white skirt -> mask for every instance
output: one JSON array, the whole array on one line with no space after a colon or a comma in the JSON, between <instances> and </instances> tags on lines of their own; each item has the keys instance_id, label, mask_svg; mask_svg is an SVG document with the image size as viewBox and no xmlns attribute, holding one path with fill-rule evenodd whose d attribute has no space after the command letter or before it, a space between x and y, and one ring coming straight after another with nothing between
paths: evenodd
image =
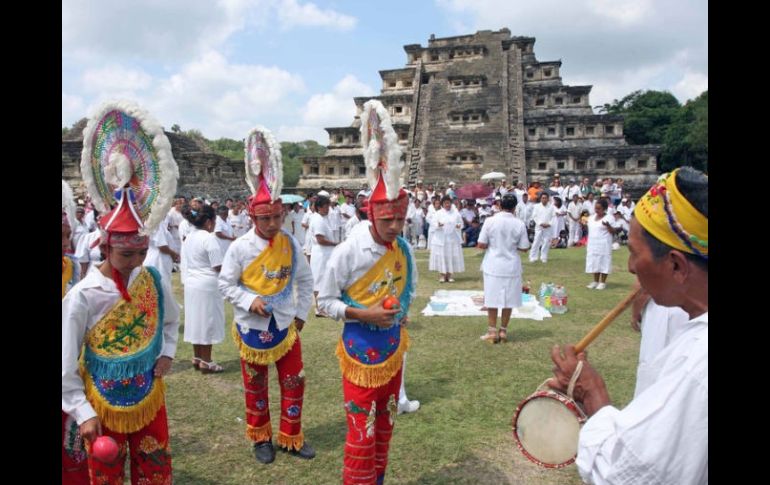
<instances>
[{"instance_id":1,"label":"white skirt","mask_svg":"<svg viewBox=\"0 0 770 485\"><path fill-rule=\"evenodd\" d=\"M188 282L184 287L184 341L190 343L198 345L208 345L221 343L224 339L225 331L224 299L218 290L215 279L213 287L209 284L188 278Z\"/></svg>"},{"instance_id":2,"label":"white skirt","mask_svg":"<svg viewBox=\"0 0 770 485\"><path fill-rule=\"evenodd\" d=\"M608 253L587 253L586 258L586 273L597 273L610 274L612 262L611 251Z\"/></svg>"},{"instance_id":3,"label":"white skirt","mask_svg":"<svg viewBox=\"0 0 770 485\"><path fill-rule=\"evenodd\" d=\"M517 308L522 306L521 296L522 288L522 279L520 275L507 277L497 276L483 273L484 295L484 305L488 308Z\"/></svg>"},{"instance_id":4,"label":"white skirt","mask_svg":"<svg viewBox=\"0 0 770 485\"><path fill-rule=\"evenodd\" d=\"M328 246L314 245L312 249L310 264L313 277L313 291L320 291L320 285L321 279L324 274L327 263L335 246Z\"/></svg>"},{"instance_id":5,"label":"white skirt","mask_svg":"<svg viewBox=\"0 0 770 485\"><path fill-rule=\"evenodd\" d=\"M441 246L432 246L429 261L429 270L441 273L459 273L464 272L464 259L461 245L456 242L451 242Z\"/></svg>"}]
</instances>

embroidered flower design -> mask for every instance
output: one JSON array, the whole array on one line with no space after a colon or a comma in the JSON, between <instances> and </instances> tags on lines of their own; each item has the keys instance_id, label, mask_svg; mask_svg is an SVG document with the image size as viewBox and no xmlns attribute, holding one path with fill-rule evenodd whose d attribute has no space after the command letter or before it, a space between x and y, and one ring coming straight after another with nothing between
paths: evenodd
<instances>
[{"instance_id":1,"label":"embroidered flower design","mask_svg":"<svg viewBox=\"0 0 770 485\"><path fill-rule=\"evenodd\" d=\"M388 340L390 345L395 345L397 343L396 339L392 336L388 338L390 339Z\"/></svg>"},{"instance_id":2,"label":"embroidered flower design","mask_svg":"<svg viewBox=\"0 0 770 485\"><path fill-rule=\"evenodd\" d=\"M400 272L402 268L402 265L400 261L396 261L395 264L395 270L398 272Z\"/></svg>"},{"instance_id":3,"label":"embroidered flower design","mask_svg":"<svg viewBox=\"0 0 770 485\"><path fill-rule=\"evenodd\" d=\"M265 409L267 405L265 400L258 400L255 404L256 408L261 411Z\"/></svg>"},{"instance_id":4,"label":"embroidered flower design","mask_svg":"<svg viewBox=\"0 0 770 485\"><path fill-rule=\"evenodd\" d=\"M131 384L132 379L130 378L125 378L121 380L121 384L124 386L127 386Z\"/></svg>"},{"instance_id":5,"label":"embroidered flower design","mask_svg":"<svg viewBox=\"0 0 770 485\"><path fill-rule=\"evenodd\" d=\"M112 380L103 379L101 380L100 381L100 385L103 389L108 390L112 389L114 386L114 381Z\"/></svg>"},{"instance_id":6,"label":"embroidered flower design","mask_svg":"<svg viewBox=\"0 0 770 485\"><path fill-rule=\"evenodd\" d=\"M145 435L142 439L139 446L141 451L147 454L150 454L161 448L159 442L153 437L149 435Z\"/></svg>"},{"instance_id":7,"label":"embroidered flower design","mask_svg":"<svg viewBox=\"0 0 770 485\"><path fill-rule=\"evenodd\" d=\"M353 340L351 339L349 339L347 343L347 346L350 348L352 348L354 344Z\"/></svg>"},{"instance_id":8,"label":"embroidered flower design","mask_svg":"<svg viewBox=\"0 0 770 485\"><path fill-rule=\"evenodd\" d=\"M287 408L287 413L289 417L295 417L299 416L301 407L297 405L292 405Z\"/></svg>"},{"instance_id":9,"label":"embroidered flower design","mask_svg":"<svg viewBox=\"0 0 770 485\"><path fill-rule=\"evenodd\" d=\"M379 351L373 348L368 348L366 351L366 355L370 363L371 362L376 361L379 357L380 356Z\"/></svg>"},{"instance_id":10,"label":"embroidered flower design","mask_svg":"<svg viewBox=\"0 0 770 485\"><path fill-rule=\"evenodd\" d=\"M369 439L374 436L374 431L376 419L376 401L372 401L372 405L368 416L366 422L366 435Z\"/></svg>"},{"instance_id":11,"label":"embroidered flower design","mask_svg":"<svg viewBox=\"0 0 770 485\"><path fill-rule=\"evenodd\" d=\"M143 374L140 374L136 376L134 380L136 385L139 387L143 387L144 386L146 382L145 378Z\"/></svg>"},{"instance_id":12,"label":"embroidered flower design","mask_svg":"<svg viewBox=\"0 0 770 485\"><path fill-rule=\"evenodd\" d=\"M261 332L260 331L259 338L262 343L267 343L272 342L274 336L270 331L266 330Z\"/></svg>"}]
</instances>

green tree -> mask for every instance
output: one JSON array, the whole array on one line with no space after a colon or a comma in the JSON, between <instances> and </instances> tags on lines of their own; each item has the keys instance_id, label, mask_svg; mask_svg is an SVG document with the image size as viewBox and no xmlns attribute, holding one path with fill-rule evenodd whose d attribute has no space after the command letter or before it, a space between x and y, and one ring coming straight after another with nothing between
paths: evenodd
<instances>
[{"instance_id":1,"label":"green tree","mask_svg":"<svg viewBox=\"0 0 770 485\"><path fill-rule=\"evenodd\" d=\"M173 124L171 128L171 131L175 133L181 133L182 130L181 129L180 125L176 124Z\"/></svg>"},{"instance_id":2,"label":"green tree","mask_svg":"<svg viewBox=\"0 0 770 485\"><path fill-rule=\"evenodd\" d=\"M668 127L663 141L664 147L659 165L661 171L668 171L680 166L687 165L704 171L708 171L708 91L704 91L701 95L685 104L677 114Z\"/></svg>"},{"instance_id":3,"label":"green tree","mask_svg":"<svg viewBox=\"0 0 770 485\"><path fill-rule=\"evenodd\" d=\"M627 95L619 101L615 100L610 104L606 104L602 110L609 114L624 114L624 133L628 142L632 144L659 144L663 143L667 127L671 124L681 107L679 102L671 93L658 91L643 91L639 90Z\"/></svg>"},{"instance_id":4,"label":"green tree","mask_svg":"<svg viewBox=\"0 0 770 485\"><path fill-rule=\"evenodd\" d=\"M298 182L302 166L302 158L309 156L323 156L326 151L325 147L312 140L308 140L301 142L281 142L281 149L283 164L283 181L285 186L290 187L295 187Z\"/></svg>"}]
</instances>

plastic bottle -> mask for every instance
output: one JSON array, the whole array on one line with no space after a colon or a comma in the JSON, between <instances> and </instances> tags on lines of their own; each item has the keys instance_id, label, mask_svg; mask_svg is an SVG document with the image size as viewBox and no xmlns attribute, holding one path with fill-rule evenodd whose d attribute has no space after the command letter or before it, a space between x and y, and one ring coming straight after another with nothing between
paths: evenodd
<instances>
[{"instance_id":1,"label":"plastic bottle","mask_svg":"<svg viewBox=\"0 0 770 485\"><path fill-rule=\"evenodd\" d=\"M543 305L549 312L552 307L552 305L553 283L549 283L546 287L544 296L544 300Z\"/></svg>"},{"instance_id":2,"label":"plastic bottle","mask_svg":"<svg viewBox=\"0 0 770 485\"><path fill-rule=\"evenodd\" d=\"M562 314L567 312L566 301L567 295L566 290L562 285L557 285L552 295L551 300L552 307L550 311L557 314Z\"/></svg>"}]
</instances>

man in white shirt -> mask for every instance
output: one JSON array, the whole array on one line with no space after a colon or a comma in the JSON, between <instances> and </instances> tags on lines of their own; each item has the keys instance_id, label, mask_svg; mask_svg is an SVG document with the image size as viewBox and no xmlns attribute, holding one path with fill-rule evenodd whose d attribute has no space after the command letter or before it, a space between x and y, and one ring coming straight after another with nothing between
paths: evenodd
<instances>
[{"instance_id":1,"label":"man in white shirt","mask_svg":"<svg viewBox=\"0 0 770 485\"><path fill-rule=\"evenodd\" d=\"M86 235L89 231L87 226L84 220L85 213L85 209L82 207L77 207L76 212L76 220L73 228L72 229L72 245L73 249L76 249L81 238Z\"/></svg>"},{"instance_id":2,"label":"man in white shirt","mask_svg":"<svg viewBox=\"0 0 770 485\"><path fill-rule=\"evenodd\" d=\"M477 248L486 250L481 268L483 273L484 291L484 305L487 309L488 317L488 332L480 338L493 343L507 341L507 329L513 308L521 307L522 271L520 258L517 251L526 252L530 245L524 223L512 215L518 200L511 194L503 197L501 203L501 212L486 221L479 236ZM497 309L501 309L501 329L497 332Z\"/></svg>"},{"instance_id":3,"label":"man in white shirt","mask_svg":"<svg viewBox=\"0 0 770 485\"><path fill-rule=\"evenodd\" d=\"M551 222L554 217L554 206L549 203L549 196L546 192L542 192L540 199L540 203L535 205L532 213L532 217L535 222L535 235L529 255L529 262L535 262L539 258L543 263L547 263L548 254L550 247Z\"/></svg>"},{"instance_id":4,"label":"man in white shirt","mask_svg":"<svg viewBox=\"0 0 770 485\"><path fill-rule=\"evenodd\" d=\"M224 258L218 280L220 293L233 305L235 328L233 334L240 354L245 392L246 416L246 434L253 444L253 451L258 462L269 464L276 458L272 439L273 435L269 411L268 380L268 365L275 364L281 393L280 422L277 444L283 450L304 459L313 459L316 451L306 441L301 427L305 382L300 336L311 304L312 276L299 242L292 236L280 230L285 213L278 194L270 194L264 183L250 200L249 213L255 228L233 242Z\"/></svg>"},{"instance_id":5,"label":"man in white shirt","mask_svg":"<svg viewBox=\"0 0 770 485\"><path fill-rule=\"evenodd\" d=\"M656 353L643 375L645 380L632 401L622 410L613 407L604 381L582 352L576 355L574 346L554 346L551 353L555 377L548 381L551 387L564 391L577 371L574 397L589 417L580 432L576 465L584 482L600 484L708 484L708 179L704 174L687 166L664 176L640 200L631 223L628 269L636 275L641 286L659 306L681 308L690 318L682 331ZM673 214L677 223L673 226L668 214ZM583 371L577 372L579 361Z\"/></svg>"},{"instance_id":6,"label":"man in white shirt","mask_svg":"<svg viewBox=\"0 0 770 485\"><path fill-rule=\"evenodd\" d=\"M567 206L567 214L569 229L568 247L572 247L579 241L581 232L580 219L583 208L583 204L579 202L579 196L576 192Z\"/></svg>"},{"instance_id":7,"label":"man in white shirt","mask_svg":"<svg viewBox=\"0 0 770 485\"><path fill-rule=\"evenodd\" d=\"M214 233L217 239L217 241L220 247L221 253L224 256L231 244L236 238L234 234L232 226L226 220L229 210L226 206L222 206L217 209L217 215L215 223Z\"/></svg>"},{"instance_id":8,"label":"man in white shirt","mask_svg":"<svg viewBox=\"0 0 770 485\"><path fill-rule=\"evenodd\" d=\"M233 229L233 235L236 239L248 232L250 225L248 219L248 215L244 209L244 205L242 201L238 201L233 208L233 215L228 217L228 221Z\"/></svg>"},{"instance_id":9,"label":"man in white shirt","mask_svg":"<svg viewBox=\"0 0 770 485\"><path fill-rule=\"evenodd\" d=\"M565 188L563 193L564 197L564 200L571 201L575 195L580 195L580 187L576 184L576 180L573 178L569 180L569 185Z\"/></svg>"}]
</instances>

